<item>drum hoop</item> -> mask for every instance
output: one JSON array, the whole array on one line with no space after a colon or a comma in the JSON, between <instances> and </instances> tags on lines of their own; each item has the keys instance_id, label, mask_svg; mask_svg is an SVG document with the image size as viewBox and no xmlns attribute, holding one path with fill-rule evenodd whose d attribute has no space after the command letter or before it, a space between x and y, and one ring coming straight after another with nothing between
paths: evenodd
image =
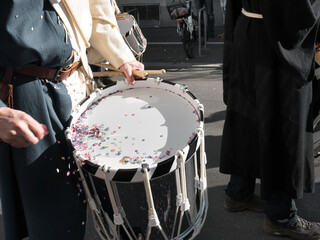
<instances>
[{"instance_id":1,"label":"drum hoop","mask_svg":"<svg viewBox=\"0 0 320 240\"><path fill-rule=\"evenodd\" d=\"M132 52L134 53L135 57L139 57L145 52L147 45L147 41L142 32L141 29L137 23L136 19L132 15L125 12L124 13L120 13L116 15L116 19L118 20L122 20L128 18L132 20L133 24L133 25L127 33L123 35L122 36L124 40ZM126 37L130 35L133 36L133 37L139 48L139 50L138 51L132 48L131 44L127 39ZM141 39L141 42L142 44L137 40L135 35L133 34L132 33L134 29L138 34Z\"/></svg>"},{"instance_id":2,"label":"drum hoop","mask_svg":"<svg viewBox=\"0 0 320 240\"><path fill-rule=\"evenodd\" d=\"M103 179L107 176L110 181L121 182L141 182L143 179L143 173L141 170L141 165L136 168L118 169L114 169L109 166L102 166L94 163L83 157L80 152L74 149L71 139L71 131L69 126L65 132L66 137L69 144L73 152L74 157L76 161L81 161L82 168L87 172L99 178ZM149 167L149 175L151 179L154 179L166 175L180 167L178 162L179 156L176 152L176 154L167 159L155 164ZM200 141L199 132L196 133L188 144L181 150L186 158L186 162L196 153L200 145ZM188 89L184 88L185 93L198 104L199 118L199 129L203 129L204 123L204 118L203 107L197 99ZM88 101L92 103L94 99L102 98L96 93L92 93L82 104ZM181 85L168 81L163 81L159 84L168 84L180 89L182 89ZM156 81L155 79L149 78L146 80L141 80L147 83ZM123 82L118 82L117 85L109 87L110 89L115 88ZM76 110L79 117L83 111L81 113L77 108ZM140 81L137 81L136 85L138 86ZM127 88L123 88L128 90L128 87L124 84ZM119 91L124 90L122 89L118 89Z\"/></svg>"}]
</instances>

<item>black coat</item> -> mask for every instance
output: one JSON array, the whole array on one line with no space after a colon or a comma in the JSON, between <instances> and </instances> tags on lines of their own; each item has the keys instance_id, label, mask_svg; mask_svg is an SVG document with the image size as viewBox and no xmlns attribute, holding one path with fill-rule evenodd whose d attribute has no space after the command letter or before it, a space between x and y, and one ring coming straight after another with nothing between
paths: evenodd
<instances>
[{"instance_id":1,"label":"black coat","mask_svg":"<svg viewBox=\"0 0 320 240\"><path fill-rule=\"evenodd\" d=\"M293 198L299 198L303 196L303 192L314 192L313 126L312 83L314 76L314 44L319 21L320 5L320 0L312 1L268 0L253 1L247 0L228 0L226 14L223 76L224 92L224 101L227 105L227 111L222 140L220 170L223 173L261 178L261 196L267 199L274 191L284 191ZM255 19L244 16L241 12L241 7L250 12L263 14L263 19Z\"/></svg>"}]
</instances>

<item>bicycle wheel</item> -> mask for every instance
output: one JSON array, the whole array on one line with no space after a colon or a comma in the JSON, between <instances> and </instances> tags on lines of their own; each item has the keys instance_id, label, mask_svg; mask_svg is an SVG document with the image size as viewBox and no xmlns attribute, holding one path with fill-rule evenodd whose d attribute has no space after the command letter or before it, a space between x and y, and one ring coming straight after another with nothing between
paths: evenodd
<instances>
[{"instance_id":1,"label":"bicycle wheel","mask_svg":"<svg viewBox=\"0 0 320 240\"><path fill-rule=\"evenodd\" d=\"M186 54L189 58L193 58L193 54L194 42L190 35L190 32L188 31L186 27L184 27L183 32L183 43L184 49L186 53Z\"/></svg>"}]
</instances>

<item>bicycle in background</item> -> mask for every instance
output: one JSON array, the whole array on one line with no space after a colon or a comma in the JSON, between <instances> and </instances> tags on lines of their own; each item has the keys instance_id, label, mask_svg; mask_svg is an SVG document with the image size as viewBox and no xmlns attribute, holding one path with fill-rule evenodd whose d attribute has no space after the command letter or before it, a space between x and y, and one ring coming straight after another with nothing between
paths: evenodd
<instances>
[{"instance_id":1,"label":"bicycle in background","mask_svg":"<svg viewBox=\"0 0 320 240\"><path fill-rule=\"evenodd\" d=\"M171 4L167 6L168 11L171 19L177 21L177 32L179 36L182 36L182 41L184 49L186 54L189 58L193 58L194 54L193 53L194 47L196 43L198 34L198 21L197 17L193 14L191 7L191 1L187 0L184 2L179 1L179 3L174 4L174 0L173 0Z\"/></svg>"}]
</instances>

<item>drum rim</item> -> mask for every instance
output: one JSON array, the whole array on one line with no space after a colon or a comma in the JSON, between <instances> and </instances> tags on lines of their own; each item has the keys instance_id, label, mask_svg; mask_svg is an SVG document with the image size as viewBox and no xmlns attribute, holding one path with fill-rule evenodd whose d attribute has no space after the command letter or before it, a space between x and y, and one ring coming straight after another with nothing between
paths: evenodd
<instances>
[{"instance_id":1,"label":"drum rim","mask_svg":"<svg viewBox=\"0 0 320 240\"><path fill-rule=\"evenodd\" d=\"M169 158L151 166L152 167L148 166L149 170L153 170L151 177L150 175L150 180L153 180L169 174L178 168L179 168L178 157L177 153ZM136 182L132 180L138 171L142 173L142 168L140 164L139 167L135 168L117 169L115 174L111 180L115 182ZM105 169L105 167L94 163L86 159L83 162L82 168L88 173L100 178L104 178L104 174L108 175L109 172L115 170L110 167ZM186 148L191 149L193 150L187 150L186 164L199 149L198 142L199 138L197 133L188 145L188 146L181 151L184 152ZM79 159L79 155L76 155ZM76 153L76 150L73 151Z\"/></svg>"},{"instance_id":2,"label":"drum rim","mask_svg":"<svg viewBox=\"0 0 320 240\"><path fill-rule=\"evenodd\" d=\"M142 176L142 164L135 168L114 169L109 166L102 166L94 163L83 157L80 152L76 150L73 146L71 138L71 131L70 127L73 120L70 121L70 126L66 129L65 133L67 140L69 146L73 152L73 155L76 161L80 161L83 169L90 174L102 179L106 176L111 180L117 182L139 182L143 180L141 179L139 180L135 179L140 172ZM173 156L158 163L149 166L150 179L155 179L159 177L163 176L179 168L179 164L178 162L179 156L176 152ZM204 117L203 106L198 100L186 87L176 83L170 81L164 80L160 80L161 84L162 83L171 85L177 88L183 88L186 93L188 93L189 97L195 101L198 105L199 121L199 125L198 129L203 130L204 122ZM195 130L195 134L190 141L181 151L186 158L186 162L195 154L199 148L200 142L199 131ZM92 94L81 103L83 104L88 101L90 105L97 96L97 95ZM160 81L158 79L149 78L141 81L149 82L153 82ZM104 90L110 88L116 88L118 84L122 84L119 81L116 85L110 86L105 88ZM79 117L82 113L78 113ZM92 101L89 100L92 98Z\"/></svg>"}]
</instances>

